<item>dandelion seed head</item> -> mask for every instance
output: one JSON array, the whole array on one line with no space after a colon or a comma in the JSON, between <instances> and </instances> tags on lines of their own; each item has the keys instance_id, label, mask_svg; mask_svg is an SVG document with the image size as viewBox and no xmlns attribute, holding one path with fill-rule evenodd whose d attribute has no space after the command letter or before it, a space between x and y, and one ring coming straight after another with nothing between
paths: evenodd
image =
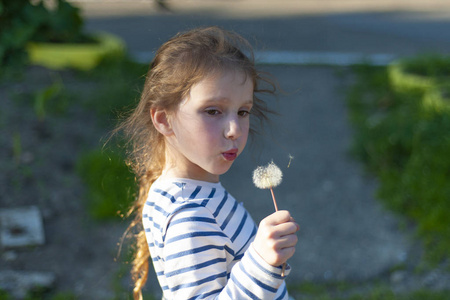
<instances>
[{"instance_id":1,"label":"dandelion seed head","mask_svg":"<svg viewBox=\"0 0 450 300\"><path fill-rule=\"evenodd\" d=\"M271 162L266 166L260 166L255 169L253 173L253 181L255 186L261 189L267 189L272 188L277 186L281 183L282 179L282 172L277 165Z\"/></svg>"}]
</instances>

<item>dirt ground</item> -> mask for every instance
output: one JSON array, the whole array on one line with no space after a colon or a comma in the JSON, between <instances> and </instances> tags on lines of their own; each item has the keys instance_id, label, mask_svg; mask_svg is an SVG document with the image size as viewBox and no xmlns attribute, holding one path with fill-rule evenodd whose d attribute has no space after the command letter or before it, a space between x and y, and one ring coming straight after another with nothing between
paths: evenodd
<instances>
[{"instance_id":1,"label":"dirt ground","mask_svg":"<svg viewBox=\"0 0 450 300\"><path fill-rule=\"evenodd\" d=\"M33 108L35 93L49 86L58 78L62 79L65 87L76 93L85 93L92 89L92 85L80 81L70 72L55 72L39 67L31 67L26 71L24 80L3 82L0 86L0 170L0 209L32 206L37 206L42 214L45 236L45 244L41 246L7 249L0 249L0 271L7 270L34 272L52 272L56 278L55 284L58 291L71 291L80 299L112 299L116 288L112 285L123 267L123 261L115 261L118 249L117 244L127 225L127 221L95 222L86 212L85 188L75 170L78 157L84 151L93 149L102 144L101 138L107 131L100 125L94 113L86 110L79 105L69 104L63 114L49 113L40 121Z\"/></svg>"}]
</instances>

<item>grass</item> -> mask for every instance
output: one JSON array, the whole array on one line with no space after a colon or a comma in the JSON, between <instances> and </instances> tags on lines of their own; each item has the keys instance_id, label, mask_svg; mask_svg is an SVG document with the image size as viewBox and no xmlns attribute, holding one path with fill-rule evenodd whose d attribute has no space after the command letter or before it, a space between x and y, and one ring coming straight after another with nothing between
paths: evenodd
<instances>
[{"instance_id":1,"label":"grass","mask_svg":"<svg viewBox=\"0 0 450 300\"><path fill-rule=\"evenodd\" d=\"M77 170L86 185L88 192L86 203L90 214L96 219L109 219L115 217L120 217L122 212L126 212L134 198L134 190L135 184L133 175L125 164L123 156L119 153L109 150L95 149L81 156L77 165Z\"/></svg>"},{"instance_id":2,"label":"grass","mask_svg":"<svg viewBox=\"0 0 450 300\"><path fill-rule=\"evenodd\" d=\"M73 293L69 292L60 292L52 293L52 292L45 289L36 288L28 293L23 299L26 300L75 300L77 299L75 295ZM10 300L14 299L9 293L5 291L0 289L0 300Z\"/></svg>"},{"instance_id":3,"label":"grass","mask_svg":"<svg viewBox=\"0 0 450 300\"><path fill-rule=\"evenodd\" d=\"M353 154L365 164L368 170L378 177L380 184L378 195L385 205L399 214L405 215L416 223L418 235L425 243L428 262L437 263L450 260L450 186L450 105L448 99L440 97L430 100L430 94L434 95L442 89L441 82L450 76L450 59L441 57L424 58L420 57L415 60L406 61L404 69L411 70L422 76L427 75L435 85L425 89L399 88L391 80L388 68L380 67L360 66L356 68L357 82L350 90L348 96L348 104L351 121L355 129L355 133L352 150ZM432 68L427 63L431 60ZM438 68L442 64L442 71Z\"/></svg>"},{"instance_id":4,"label":"grass","mask_svg":"<svg viewBox=\"0 0 450 300\"><path fill-rule=\"evenodd\" d=\"M355 285L347 282L335 282L320 284L309 282L305 282L301 284L293 286L288 286L288 291L297 299L332 300L421 300L425 299L430 300L444 300L448 299L448 291L432 291L423 289L407 293L396 293L389 288L381 284L376 285L370 288L364 288L364 291L355 291Z\"/></svg>"}]
</instances>

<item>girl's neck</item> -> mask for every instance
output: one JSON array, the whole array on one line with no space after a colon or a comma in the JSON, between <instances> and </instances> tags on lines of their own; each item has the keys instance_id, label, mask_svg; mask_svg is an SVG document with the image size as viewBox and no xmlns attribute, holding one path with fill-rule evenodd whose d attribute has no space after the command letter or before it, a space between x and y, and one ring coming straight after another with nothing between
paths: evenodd
<instances>
[{"instance_id":1,"label":"girl's neck","mask_svg":"<svg viewBox=\"0 0 450 300\"><path fill-rule=\"evenodd\" d=\"M180 156L172 155L171 151L167 148L165 160L165 165L162 172L161 177L164 178L180 178L189 179L208 182L215 183L219 183L219 175L209 173L202 169L198 166L191 164L186 164L181 160L185 160L187 158ZM184 167L190 165L190 168Z\"/></svg>"},{"instance_id":2,"label":"girl's neck","mask_svg":"<svg viewBox=\"0 0 450 300\"><path fill-rule=\"evenodd\" d=\"M179 170L179 169L172 166L172 167L166 165L166 167L164 168L160 177L164 179L175 178L180 178L209 182L214 183L218 183L219 181L219 177L220 176L211 174L211 175L207 177L203 176L199 176L194 172L189 171L191 170Z\"/></svg>"}]
</instances>

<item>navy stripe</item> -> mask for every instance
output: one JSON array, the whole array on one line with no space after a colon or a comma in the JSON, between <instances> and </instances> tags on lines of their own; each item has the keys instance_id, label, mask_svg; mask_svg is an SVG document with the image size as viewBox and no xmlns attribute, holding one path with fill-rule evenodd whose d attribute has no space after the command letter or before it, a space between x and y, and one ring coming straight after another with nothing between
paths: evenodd
<instances>
[{"instance_id":1,"label":"navy stripe","mask_svg":"<svg viewBox=\"0 0 450 300\"><path fill-rule=\"evenodd\" d=\"M224 196L216 210L213 215L215 217L217 217L220 212L221 209L224 205L225 204L228 197L228 192L225 191L225 192Z\"/></svg>"},{"instance_id":2,"label":"navy stripe","mask_svg":"<svg viewBox=\"0 0 450 300\"><path fill-rule=\"evenodd\" d=\"M232 255L233 257L235 254L234 250L229 247L225 245L224 247L226 251Z\"/></svg>"},{"instance_id":3,"label":"navy stripe","mask_svg":"<svg viewBox=\"0 0 450 300\"><path fill-rule=\"evenodd\" d=\"M201 186L197 186L197 187L194 191L190 196L189 199L194 199L200 191L201 190Z\"/></svg>"},{"instance_id":4,"label":"navy stripe","mask_svg":"<svg viewBox=\"0 0 450 300\"><path fill-rule=\"evenodd\" d=\"M235 278L234 274L232 274L231 279L235 284L237 286L248 296L252 299L257 299L259 298L255 295L245 287Z\"/></svg>"},{"instance_id":5,"label":"navy stripe","mask_svg":"<svg viewBox=\"0 0 450 300\"><path fill-rule=\"evenodd\" d=\"M184 234L177 236L176 236L166 241L167 244L184 239L188 238L197 237L215 236L219 236L226 237L226 236L224 233L220 232L192 232Z\"/></svg>"},{"instance_id":6,"label":"navy stripe","mask_svg":"<svg viewBox=\"0 0 450 300\"><path fill-rule=\"evenodd\" d=\"M221 273L207 277L203 279L199 280L195 282L188 283L179 285L172 288L171 289L172 292L184 288L186 288L194 286L198 286L204 283L213 281L218 279L219 278L224 277L226 276L226 272L223 272Z\"/></svg>"},{"instance_id":7,"label":"navy stripe","mask_svg":"<svg viewBox=\"0 0 450 300\"><path fill-rule=\"evenodd\" d=\"M232 236L231 240L233 243L238 236L242 230L243 227L247 219L247 212L245 212L244 216L241 221L234 235Z\"/></svg>"},{"instance_id":8,"label":"navy stripe","mask_svg":"<svg viewBox=\"0 0 450 300\"><path fill-rule=\"evenodd\" d=\"M154 242L154 246L159 248L163 248L164 246L164 242L160 243L156 240Z\"/></svg>"},{"instance_id":9,"label":"navy stripe","mask_svg":"<svg viewBox=\"0 0 450 300\"><path fill-rule=\"evenodd\" d=\"M199 253L210 250L215 249L220 250L224 250L224 246L214 245L206 245L208 246L204 246L187 250L179 252L175 254L170 255L166 257L166 261L184 256L194 254Z\"/></svg>"},{"instance_id":10,"label":"navy stripe","mask_svg":"<svg viewBox=\"0 0 450 300\"><path fill-rule=\"evenodd\" d=\"M145 204L149 206L153 206L156 204L153 202L149 201L148 200Z\"/></svg>"},{"instance_id":11,"label":"navy stripe","mask_svg":"<svg viewBox=\"0 0 450 300\"><path fill-rule=\"evenodd\" d=\"M216 190L216 188L212 188L210 195L209 194L208 198L213 198L215 194Z\"/></svg>"},{"instance_id":12,"label":"navy stripe","mask_svg":"<svg viewBox=\"0 0 450 300\"><path fill-rule=\"evenodd\" d=\"M184 204L178 207L172 211L172 215L176 214L177 213L182 210L187 209L193 208L197 208L201 207L201 205L197 203L193 202L189 202L186 204Z\"/></svg>"},{"instance_id":13,"label":"navy stripe","mask_svg":"<svg viewBox=\"0 0 450 300\"><path fill-rule=\"evenodd\" d=\"M281 293L280 297L276 298L276 300L280 300L284 298L287 293L287 289L285 288L284 287L282 294Z\"/></svg>"},{"instance_id":14,"label":"navy stripe","mask_svg":"<svg viewBox=\"0 0 450 300\"><path fill-rule=\"evenodd\" d=\"M204 217L188 217L184 218L181 218L170 222L169 227L169 228L173 225L186 222L199 222L212 223L216 223L215 219Z\"/></svg>"},{"instance_id":15,"label":"navy stripe","mask_svg":"<svg viewBox=\"0 0 450 300\"><path fill-rule=\"evenodd\" d=\"M216 188L212 188L210 193L208 197L202 201L201 205L205 207L206 207L206 206L210 199L212 199L214 197L216 190Z\"/></svg>"},{"instance_id":16,"label":"navy stripe","mask_svg":"<svg viewBox=\"0 0 450 300\"><path fill-rule=\"evenodd\" d=\"M170 194L165 191L164 191L160 189L156 189L155 187L154 192L158 193L167 198L173 203L177 202L176 201L176 199Z\"/></svg>"},{"instance_id":17,"label":"navy stripe","mask_svg":"<svg viewBox=\"0 0 450 300\"><path fill-rule=\"evenodd\" d=\"M281 275L274 273L266 269L258 263L254 257L252 256L250 252L248 252L249 256L249 257L257 267L265 273L273 277L278 279L282 279Z\"/></svg>"},{"instance_id":18,"label":"navy stripe","mask_svg":"<svg viewBox=\"0 0 450 300\"><path fill-rule=\"evenodd\" d=\"M242 265L243 264L239 264L239 266L242 272L255 283L260 287L264 289L270 291L268 292L276 293L277 291L277 289L266 284L257 279L248 273Z\"/></svg>"},{"instance_id":19,"label":"navy stripe","mask_svg":"<svg viewBox=\"0 0 450 300\"><path fill-rule=\"evenodd\" d=\"M226 262L226 258L217 258L209 261L183 268L166 273L165 274L166 277L170 277L178 275L184 273L194 270L198 270L215 264L220 263Z\"/></svg>"},{"instance_id":20,"label":"navy stripe","mask_svg":"<svg viewBox=\"0 0 450 300\"><path fill-rule=\"evenodd\" d=\"M143 217L143 219L147 219L148 221L153 222L154 221L153 217L148 215L149 214L144 214Z\"/></svg>"},{"instance_id":21,"label":"navy stripe","mask_svg":"<svg viewBox=\"0 0 450 300\"><path fill-rule=\"evenodd\" d=\"M218 289L211 291L207 293L203 293L190 298L187 300L202 299L207 298L208 296L216 294L216 293L220 293L221 291L221 289Z\"/></svg>"},{"instance_id":22,"label":"navy stripe","mask_svg":"<svg viewBox=\"0 0 450 300\"><path fill-rule=\"evenodd\" d=\"M153 225L156 229L161 230L161 226L157 223L153 222Z\"/></svg>"},{"instance_id":23,"label":"navy stripe","mask_svg":"<svg viewBox=\"0 0 450 300\"><path fill-rule=\"evenodd\" d=\"M202 207L199 204L195 203L188 203L186 204L185 204L172 211L171 215L173 216L174 215L182 210L186 209ZM166 238L167 230L166 231L163 235L163 240L167 239ZM169 226L170 228L170 224L173 222L171 221L170 220ZM167 214L166 217L170 215L168 214ZM177 221L172 221L175 222Z\"/></svg>"},{"instance_id":24,"label":"navy stripe","mask_svg":"<svg viewBox=\"0 0 450 300\"><path fill-rule=\"evenodd\" d=\"M161 212L165 217L169 216L169 213L166 211L161 207L157 205L155 205L154 208L155 210Z\"/></svg>"},{"instance_id":25,"label":"navy stripe","mask_svg":"<svg viewBox=\"0 0 450 300\"><path fill-rule=\"evenodd\" d=\"M236 252L236 254L241 256L242 258L242 255L243 255L248 244L252 241L254 240L252 238L256 235L257 229L257 228L258 227L254 226L253 230L246 242L241 249L238 249L240 250ZM242 251L242 254L241 253Z\"/></svg>"},{"instance_id":26,"label":"navy stripe","mask_svg":"<svg viewBox=\"0 0 450 300\"><path fill-rule=\"evenodd\" d=\"M225 229L230 220L233 216L237 208L238 203L237 202L236 200L235 203L231 210L226 219L220 228L223 230Z\"/></svg>"}]
</instances>

